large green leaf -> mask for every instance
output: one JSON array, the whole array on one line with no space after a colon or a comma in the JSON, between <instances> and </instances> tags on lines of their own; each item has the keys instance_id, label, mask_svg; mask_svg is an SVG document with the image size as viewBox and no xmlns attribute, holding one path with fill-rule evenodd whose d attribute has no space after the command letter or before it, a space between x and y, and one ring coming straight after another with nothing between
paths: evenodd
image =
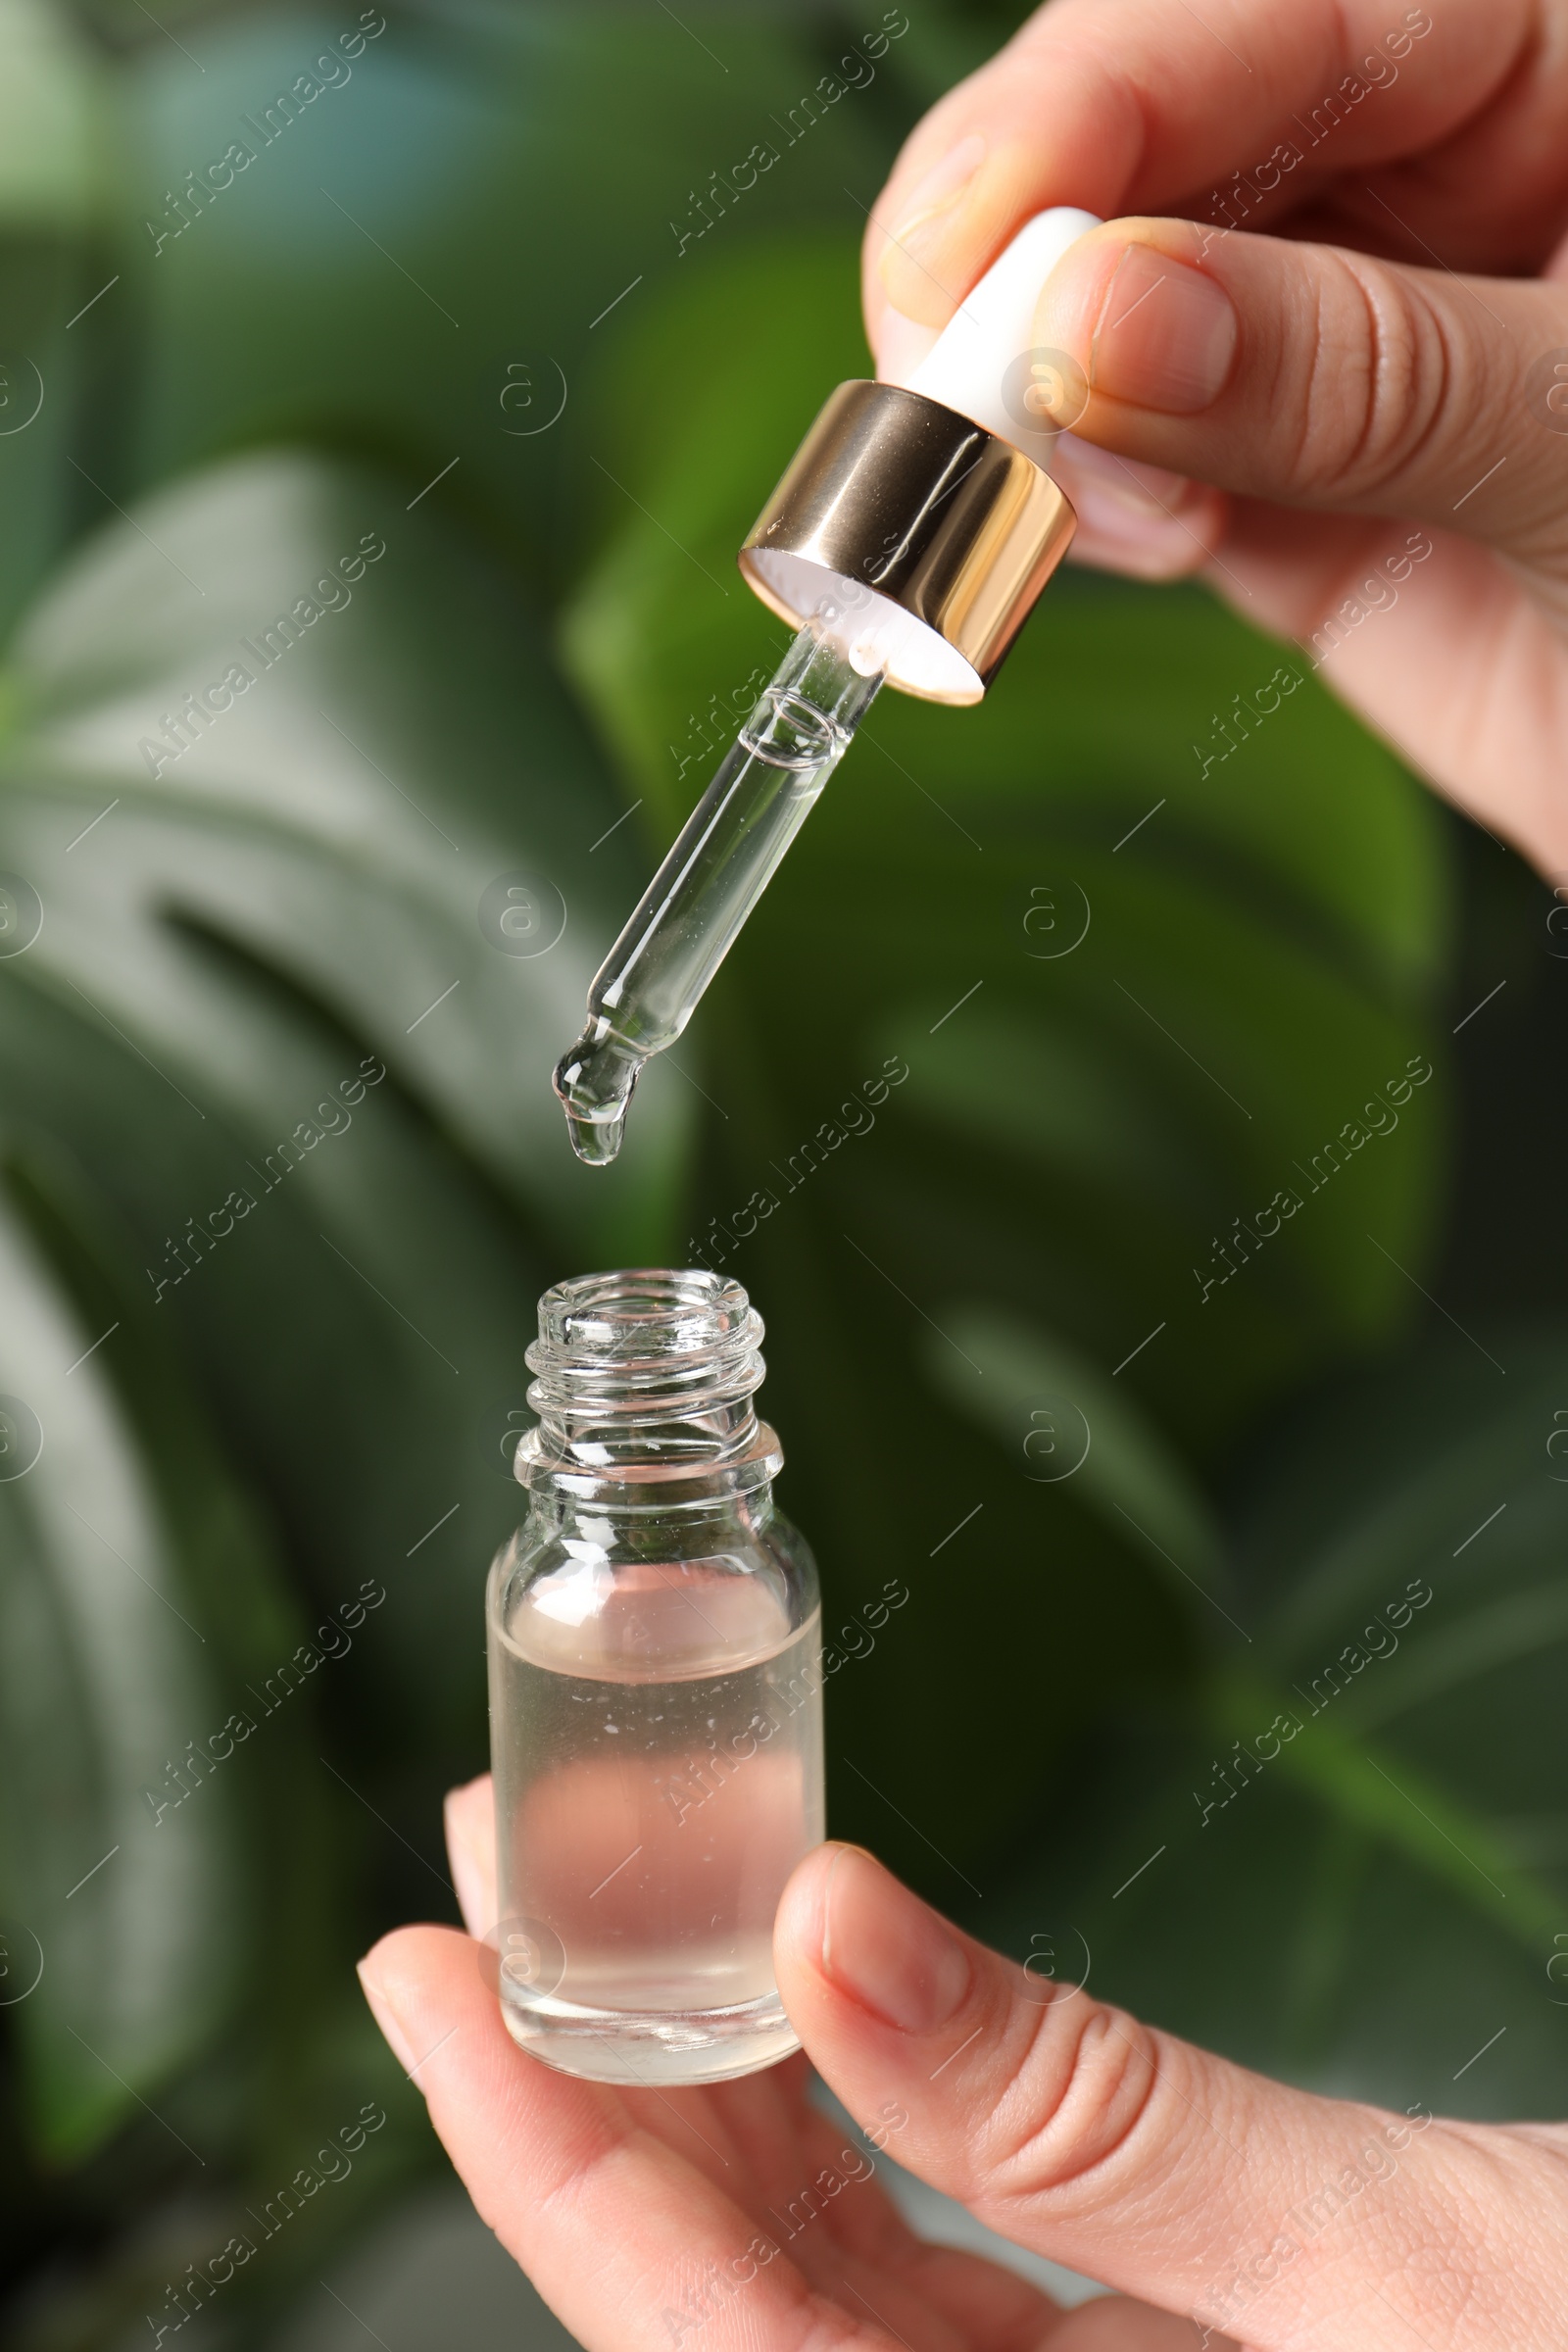
<instances>
[{"instance_id":1,"label":"large green leaf","mask_svg":"<svg viewBox=\"0 0 1568 2352\"><path fill-rule=\"evenodd\" d=\"M944 712L888 695L759 913L697 1038L737 1025L727 1055L764 1065L791 1143L823 1116L821 1055L899 1047L912 1073L898 1109L911 1140L892 1188L878 1170L878 1217L902 1234L905 1270L960 1230L978 1150L987 1167L987 1278L1004 1305L1021 1298L1111 1367L1164 1322L1129 1377L1185 1435L1208 1444L1312 1363L1390 1329L1410 1294L1400 1268L1431 1228L1442 1086L1403 1087L1404 1065L1433 1045L1422 1015L1443 906L1437 831L1414 786L1312 683L1302 683L1233 758L1201 774L1191 746L1211 740L1210 711L1281 667L1283 654L1195 596L1054 587L982 710ZM650 334L640 375L670 394L643 401L625 449L645 514L612 531L565 620L566 649L667 831L709 762L694 750L771 663L780 631L734 579L732 556L766 483L827 385L856 366L848 255L793 248L747 263L763 309L792 322L781 348L736 347L728 326L739 284L696 291ZM1215 1245L1286 1193L1302 1203L1283 1239L1230 1284ZM1314 1183L1311 1164L1393 1080L1406 1098L1344 1174Z\"/></svg>"},{"instance_id":2,"label":"large green leaf","mask_svg":"<svg viewBox=\"0 0 1568 2352\"><path fill-rule=\"evenodd\" d=\"M621 472L616 439L579 435L584 365L723 249L734 252L761 227L842 214L846 179L868 201L893 152L883 96L899 63L895 44L870 87L791 117L833 60L813 25L728 11L557 6L430 13L382 10L247 12L186 25L179 50L151 34L119 82L125 166L115 203L121 300L143 318L148 355L127 460L138 487L236 444L301 433L399 453L419 484L454 466L438 495L518 540L539 569L576 554L583 497ZM190 194L189 172L204 180L236 141L251 157L218 193ZM737 193L734 169L762 141L778 158ZM352 55L357 21L385 24ZM167 199L185 194L187 222Z\"/></svg>"},{"instance_id":3,"label":"large green leaf","mask_svg":"<svg viewBox=\"0 0 1568 2352\"><path fill-rule=\"evenodd\" d=\"M974 1387L973 1428L1006 1417L962 1319L1020 1321L1150 1417L1165 1443L1213 1462L1269 1398L1396 1326L1436 1212L1446 1110L1427 1007L1445 905L1438 830L1415 786L1309 679L1298 684L1229 760L1201 765L1215 711L1295 662L1193 592L1120 591L1066 575L1054 585L982 710L947 712L885 694L688 1034L712 1109L693 1244L747 1280L770 1320L771 1406L798 1457L791 1497L847 1605L898 1568L917 1594L897 1635L900 1665L841 1679L839 1708L865 1774L879 1753L915 1836L841 1771L845 1826L978 1862L1037 1803L1055 1743L1112 1694L1190 1673L1197 1620L1161 1553L1078 1480L1046 1497L1016 1474L1017 1434L1000 1447L954 1424L955 1386ZM648 321L634 358L643 396L629 415L604 384L638 512L604 497L597 549L562 624L566 657L646 802L652 847L665 842L784 640L738 581L732 558L771 480L832 382L865 370L849 240L760 245ZM1279 1194L1298 1201L1272 1237L1217 1251L1239 1217L1251 1226ZM1391 1080L1396 1098L1353 1151L1342 1138ZM748 308L779 330L738 338L733 319ZM1331 1140L1346 1164L1315 1180L1310 1167ZM907 1072L874 1103L863 1082Z\"/></svg>"},{"instance_id":4,"label":"large green leaf","mask_svg":"<svg viewBox=\"0 0 1568 2352\"><path fill-rule=\"evenodd\" d=\"M521 1507L506 1451L520 1426L535 1296L564 1271L628 1254L661 1254L688 1119L677 1074L653 1087L623 1170L591 1179L572 1161L547 1080L551 1060L579 1023L586 980L638 879L613 798L504 579L443 521L375 473L276 452L213 470L116 524L85 548L14 642L0 808L6 953L0 958L0 1066L10 1121L33 1156L94 1172L105 1276L146 1341L126 1375L150 1414L166 1359L182 1353L203 1384L228 1448L269 1496L313 1628L369 1586L387 1594L331 1676L331 1728L306 1747L268 1736L266 1771L237 1768L162 1827L156 1859L188 1875L145 1895L201 1979L200 2000L138 1945L124 1995L153 2003L134 2049L103 2052L131 2089L177 2076L249 1995L249 2044L212 2138L286 2150L343 2073L350 1942L312 1856L334 1849L343 1896L443 1905L433 1784L481 1762L480 1592L485 1561ZM242 1616L243 1564L204 1494L201 1451L157 1418L124 1437L121 1480L158 1487L196 1565ZM151 1746L203 1742L292 1649L271 1625L202 1682L177 1647L161 1670L169 1695L131 1710ZM45 2127L59 2146L85 2144L120 2119L127 2093L88 2094L95 2060L69 2074L60 2055L95 2038L91 1971L60 1969L53 2038L37 2064ZM122 1737L105 1764L83 1732L81 1772L55 1791L95 1862L153 1769ZM36 1712L69 1671L73 1556L31 1545L30 1609L66 1661L19 1698L12 1727L37 1772ZM184 703L238 664L254 679L202 728ZM96 1357L62 1392L77 1450L104 1451L97 1425L75 1412ZM156 1526L110 1539L135 1564L161 1540ZM180 2136L210 2144L178 2106L155 2099ZM507 928L492 902L523 874ZM87 1917L96 1878L71 1899L70 1922ZM257 1808L251 1831L234 1836L228 1806ZM344 556L386 548L344 580Z\"/></svg>"},{"instance_id":5,"label":"large green leaf","mask_svg":"<svg viewBox=\"0 0 1568 2352\"><path fill-rule=\"evenodd\" d=\"M929 1377L956 1410L993 1431L1029 1482L1056 1490L1076 1479L1075 1496L1124 1542L1129 1527L1155 1559L1174 1572L1171 1588L1193 1614L1192 1593L1203 1599L1219 1569L1220 1541L1207 1504L1185 1465L1130 1394L1124 1394L1075 1350L994 1311L970 1311L957 1301L943 1318L952 1346L933 1338L923 1348ZM978 1377L966 1377L965 1360L978 1367Z\"/></svg>"},{"instance_id":6,"label":"large green leaf","mask_svg":"<svg viewBox=\"0 0 1568 2352\"><path fill-rule=\"evenodd\" d=\"M323 1603L344 1574L398 1570L404 1590L383 1637L401 1659L406 1701L454 1734L475 1714L467 1652L436 1635L471 1618L476 1569L517 1507L499 1446L522 1406L522 1355L539 1288L573 1265L655 1251L680 1163L680 1079L654 1086L624 1169L595 1183L572 1160L547 1080L551 1061L579 1024L586 981L637 879L623 832L599 842L619 812L502 581L424 508L410 514L384 477L273 454L234 464L153 503L90 546L18 638L11 677L21 719L0 792L0 864L26 879L45 910L37 942L0 964L11 1012L0 1039L20 1100L95 1162L118 1133L104 1173L139 1245L138 1281L186 1331L243 1457L257 1463ZM176 759L145 751L182 701L239 663L256 678ZM521 872L537 927L519 957L485 897ZM319 596L350 596L264 664L263 630ZM327 568L384 529L386 552L347 588ZM463 1516L405 1566L413 1547L460 1505Z\"/></svg>"},{"instance_id":7,"label":"large green leaf","mask_svg":"<svg viewBox=\"0 0 1568 2352\"><path fill-rule=\"evenodd\" d=\"M52 911L24 971L69 976L64 993L111 998L173 1053L204 1098L240 1102L269 1076L236 1054L227 1007L186 985L197 932L270 972L352 1034L385 1047L397 1081L420 1098L499 1190L567 1231L584 1220L577 1204L630 1188L581 1185L548 1090L550 1064L579 1023L587 978L637 870L619 843L591 847L619 812L503 577L383 476L301 455L269 453L209 471L106 529L67 570L13 644L8 849ZM529 860L539 883L515 937L483 905L491 883ZM661 1183L671 1141L657 1091L635 1164L644 1187ZM191 695L213 689L232 706L171 728ZM444 1019L425 1012L444 988L461 996ZM90 834L61 833L76 812Z\"/></svg>"},{"instance_id":8,"label":"large green leaf","mask_svg":"<svg viewBox=\"0 0 1568 2352\"><path fill-rule=\"evenodd\" d=\"M268 2010L255 1878L270 1841L240 1791L251 1760L220 1773L200 1762L252 1676L261 1681L291 1655L301 1636L250 1506L236 1491L149 1306L114 1263L113 1233L56 1146L12 1127L2 1141L8 1191L0 1202L0 1681L7 1795L0 1900L7 1915L7 1979L37 2134L53 2158L75 2158L161 2102L161 2091L240 2014ZM289 1783L299 1708L266 1737L273 1791ZM183 2141L174 2125L155 2116L167 2136L157 2153L178 2160Z\"/></svg>"},{"instance_id":9,"label":"large green leaf","mask_svg":"<svg viewBox=\"0 0 1568 2352\"><path fill-rule=\"evenodd\" d=\"M1560 2115L1568 2098L1568 1591L1561 1555L1568 1525L1568 1343L1490 1329L1348 1388L1295 1421L1253 1472L1235 1606L1247 1634L1185 1722L1127 1724L1082 1756L1082 1774L1037 1852L988 1909L987 1930L1024 1948L1038 1935L1071 1963L1088 1938L1096 1987L1250 2063L1332 2089L1493 2117Z\"/></svg>"}]
</instances>

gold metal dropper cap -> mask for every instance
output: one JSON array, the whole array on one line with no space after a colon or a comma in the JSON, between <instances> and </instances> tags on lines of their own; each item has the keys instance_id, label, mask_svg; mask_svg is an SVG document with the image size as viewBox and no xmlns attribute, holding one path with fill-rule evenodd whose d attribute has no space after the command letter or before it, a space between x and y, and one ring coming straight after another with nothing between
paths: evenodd
<instances>
[{"instance_id":1,"label":"gold metal dropper cap","mask_svg":"<svg viewBox=\"0 0 1568 2352\"><path fill-rule=\"evenodd\" d=\"M772 611L799 628L838 581L851 604L863 594L894 610L877 613L890 685L922 699L954 705L978 704L1073 534L1077 519L1063 491L1029 457L959 414L909 390L872 380L841 383L822 409L737 556L749 586Z\"/></svg>"}]
</instances>

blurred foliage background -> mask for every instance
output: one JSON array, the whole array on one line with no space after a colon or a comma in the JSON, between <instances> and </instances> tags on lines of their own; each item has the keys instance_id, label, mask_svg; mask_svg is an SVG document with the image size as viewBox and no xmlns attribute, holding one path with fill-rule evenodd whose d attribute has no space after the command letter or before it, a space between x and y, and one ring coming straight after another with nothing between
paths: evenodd
<instances>
[{"instance_id":1,"label":"blurred foliage background","mask_svg":"<svg viewBox=\"0 0 1568 2352\"><path fill-rule=\"evenodd\" d=\"M827 387L866 368L856 284L861 220L909 123L1011 27L1011 11L920 0L864 83L789 138L799 101L882 16L869 7L246 6L0 0L0 2045L9 2339L32 2352L156 2341L172 2286L304 2170L309 2202L201 2313L191 2344L329 2347L353 2341L399 2259L398 2343L486 2342L506 2282L439 2201L445 2162L359 2002L351 1962L391 1922L455 1914L438 1833L441 1790L484 1766L481 1579L520 1501L510 1476L538 1291L583 1268L721 1250L770 1323L768 1407L790 1454L782 1499L815 1544L835 1623L901 1576L912 1597L831 1690L832 1818L983 1934L1259 2066L1328 2088L1490 2117L1568 2110L1568 1282L1559 1246L1564 980L1553 898L1498 843L1446 814L1312 682L1204 778L1191 747L1283 657L1200 594L1061 579L979 712L883 701L685 1042L647 1078L622 1164L579 1170L546 1082L598 961L781 643L733 571L733 549ZM893 1056L909 1074L744 1244L723 1226ZM246 695L164 760L141 749L302 599L314 613ZM516 956L485 896L519 876L549 920ZM727 175L759 139L780 160L743 195ZM1254 1224L1283 1187L1303 1205L1271 1239ZM387 2119L339 2166L362 2110Z\"/></svg>"}]
</instances>

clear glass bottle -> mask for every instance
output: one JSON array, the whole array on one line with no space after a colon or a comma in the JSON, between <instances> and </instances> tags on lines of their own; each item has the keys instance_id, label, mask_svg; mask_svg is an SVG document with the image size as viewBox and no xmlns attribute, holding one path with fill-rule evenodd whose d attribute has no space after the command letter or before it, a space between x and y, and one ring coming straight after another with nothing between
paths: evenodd
<instances>
[{"instance_id":1,"label":"clear glass bottle","mask_svg":"<svg viewBox=\"0 0 1568 2352\"><path fill-rule=\"evenodd\" d=\"M528 1518L493 1562L487 1599L499 1882L499 1987L505 2021L516 2041L562 2071L612 2082L666 2085L726 2080L770 2064L799 2046L774 1983L770 1934L780 1893L795 1864L824 1837L819 1597L812 1555L771 1499L782 1452L751 1401L763 1377L761 1322L738 1283L705 1271L654 1271L592 1275L556 1287L542 1298L529 1398L540 1422L517 1446L516 1474L529 1491Z\"/></svg>"}]
</instances>

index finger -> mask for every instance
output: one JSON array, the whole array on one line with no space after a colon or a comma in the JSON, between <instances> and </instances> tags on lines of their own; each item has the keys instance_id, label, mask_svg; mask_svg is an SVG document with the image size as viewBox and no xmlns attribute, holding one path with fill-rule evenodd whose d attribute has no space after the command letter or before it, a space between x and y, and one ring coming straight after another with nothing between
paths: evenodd
<instances>
[{"instance_id":1,"label":"index finger","mask_svg":"<svg viewBox=\"0 0 1568 2352\"><path fill-rule=\"evenodd\" d=\"M926 329L939 328L1024 220L1051 205L1077 205L1105 217L1176 211L1225 226L1223 197L1245 169L1252 195L1240 195L1248 228L1266 226L1329 174L1372 169L1446 142L1507 87L1514 112L1560 120L1568 98L1561 67L1523 73L1539 35L1532 0L1448 0L1438 24L1426 8L1389 0L1057 0L1032 18L999 55L941 100L910 136L868 219L863 262L867 326L879 352L889 306ZM1541 193L1563 176L1560 139L1513 140L1504 195L1482 162L1446 194L1458 225L1502 203L1513 220L1539 219ZM1479 267L1493 256L1445 253L1445 260ZM1427 202L1445 199L1440 176L1427 172ZM1296 163L1273 160L1289 146Z\"/></svg>"}]
</instances>

